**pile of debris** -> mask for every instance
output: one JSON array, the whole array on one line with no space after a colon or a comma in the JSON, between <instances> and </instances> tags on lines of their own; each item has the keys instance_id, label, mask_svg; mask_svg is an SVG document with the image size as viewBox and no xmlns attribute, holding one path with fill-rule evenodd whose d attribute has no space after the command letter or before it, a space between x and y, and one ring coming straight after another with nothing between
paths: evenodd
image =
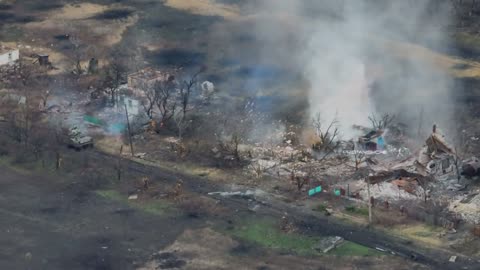
<instances>
[{"instance_id":1,"label":"pile of debris","mask_svg":"<svg viewBox=\"0 0 480 270\"><path fill-rule=\"evenodd\" d=\"M379 129L377 130L373 130L364 135L359 138L358 143L361 147L364 150L371 151L384 150L385 148L385 142L383 137L384 131L385 130Z\"/></svg>"},{"instance_id":2,"label":"pile of debris","mask_svg":"<svg viewBox=\"0 0 480 270\"><path fill-rule=\"evenodd\" d=\"M460 215L465 221L470 222L474 224L480 224L480 195L478 191L474 193L457 200L453 202L449 205L449 210Z\"/></svg>"},{"instance_id":3,"label":"pile of debris","mask_svg":"<svg viewBox=\"0 0 480 270\"><path fill-rule=\"evenodd\" d=\"M434 124L432 134L426 139L426 144L420 152L416 164L418 169L420 173L424 174L432 175L438 178L443 176L448 177L455 173L455 167L454 165L456 156L454 149L446 141L445 136L439 133L436 126Z\"/></svg>"},{"instance_id":4,"label":"pile of debris","mask_svg":"<svg viewBox=\"0 0 480 270\"><path fill-rule=\"evenodd\" d=\"M324 253L327 253L332 250L338 247L344 243L344 239L342 237L336 236L332 236L330 237L326 237L322 239L314 249L318 251L320 251Z\"/></svg>"},{"instance_id":5,"label":"pile of debris","mask_svg":"<svg viewBox=\"0 0 480 270\"><path fill-rule=\"evenodd\" d=\"M360 189L358 192L362 198L367 198L367 180L371 183L370 192L374 198L382 199L387 201L410 200L417 200L421 198L425 200L430 196L433 180L442 180L443 185L435 184L436 187L444 186L446 190L458 190L459 188L451 188L450 178L457 180L456 176L457 171L455 166L456 158L456 154L453 147L448 144L445 138L437 129L434 124L432 134L426 139L424 147L420 150L418 156L412 156L400 162L394 162L389 166L383 166L383 170L381 166L367 166L370 170L370 175L363 180L359 180L362 184L357 185ZM377 138L381 133L370 132L361 142L371 142L371 138ZM479 160L470 162L470 170L476 173L480 164Z\"/></svg>"}]
</instances>

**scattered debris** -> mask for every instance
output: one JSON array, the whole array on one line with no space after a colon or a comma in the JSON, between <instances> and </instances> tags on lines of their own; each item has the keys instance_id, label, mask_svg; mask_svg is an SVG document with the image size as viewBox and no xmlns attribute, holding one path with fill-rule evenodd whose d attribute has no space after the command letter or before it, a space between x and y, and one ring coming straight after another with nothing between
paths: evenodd
<instances>
[{"instance_id":1,"label":"scattered debris","mask_svg":"<svg viewBox=\"0 0 480 270\"><path fill-rule=\"evenodd\" d=\"M218 195L222 197L238 197L247 198L251 198L255 196L256 192L251 190L248 190L244 192L240 191L228 192L212 192L208 193L208 195L213 196Z\"/></svg>"},{"instance_id":2,"label":"scattered debris","mask_svg":"<svg viewBox=\"0 0 480 270\"><path fill-rule=\"evenodd\" d=\"M133 194L129 196L128 195L128 200L137 200L138 198L138 194Z\"/></svg>"},{"instance_id":3,"label":"scattered debris","mask_svg":"<svg viewBox=\"0 0 480 270\"><path fill-rule=\"evenodd\" d=\"M363 136L359 138L358 142L364 150L375 151L379 150L383 150L385 147L385 143L383 137L383 135L384 131L380 129L378 130L373 130Z\"/></svg>"},{"instance_id":4,"label":"scattered debris","mask_svg":"<svg viewBox=\"0 0 480 270\"><path fill-rule=\"evenodd\" d=\"M148 153L141 152L143 153L135 153L135 157L142 159L144 159L147 154Z\"/></svg>"},{"instance_id":5,"label":"scattered debris","mask_svg":"<svg viewBox=\"0 0 480 270\"><path fill-rule=\"evenodd\" d=\"M128 75L128 88L133 91L134 94L138 96L143 96L144 92L140 89L146 85L152 87L156 82L160 82L173 81L175 78L174 73L176 72L170 71L162 71L149 67Z\"/></svg>"},{"instance_id":6,"label":"scattered debris","mask_svg":"<svg viewBox=\"0 0 480 270\"><path fill-rule=\"evenodd\" d=\"M333 249L336 248L341 245L344 241L345 240L341 237L337 236L332 236L330 237L326 237L321 240L314 248L316 250L320 251L324 253L327 253Z\"/></svg>"}]
</instances>

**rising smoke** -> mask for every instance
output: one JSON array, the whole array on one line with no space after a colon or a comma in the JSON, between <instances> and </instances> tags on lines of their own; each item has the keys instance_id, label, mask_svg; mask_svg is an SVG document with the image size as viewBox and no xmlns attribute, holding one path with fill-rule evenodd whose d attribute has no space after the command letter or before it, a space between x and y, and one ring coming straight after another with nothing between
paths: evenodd
<instances>
[{"instance_id":1,"label":"rising smoke","mask_svg":"<svg viewBox=\"0 0 480 270\"><path fill-rule=\"evenodd\" d=\"M407 124L413 135L420 126L426 131L434 122L447 129L452 115L451 88L451 78L429 62L416 59L412 55L424 53L412 44L417 44L436 50L441 50L449 46L444 29L449 23L448 5L441 4L448 1L428 0L403 1L397 0L346 0L342 1L324 0L305 0L301 1L283 0L264 0L255 2L254 9L262 12L262 17L269 16L278 23L257 22L257 37L277 45L270 50L282 51L289 64L295 63L297 69L301 70L309 84L309 112L310 116L320 113L323 120L327 122L335 118L338 120L344 139L355 135L352 125L360 125L369 126L369 115L388 113L397 115L397 119ZM283 39L287 35L280 35L285 28L285 20L290 28L293 23L296 29L294 35L296 47L292 52L291 43Z\"/></svg>"}]
</instances>

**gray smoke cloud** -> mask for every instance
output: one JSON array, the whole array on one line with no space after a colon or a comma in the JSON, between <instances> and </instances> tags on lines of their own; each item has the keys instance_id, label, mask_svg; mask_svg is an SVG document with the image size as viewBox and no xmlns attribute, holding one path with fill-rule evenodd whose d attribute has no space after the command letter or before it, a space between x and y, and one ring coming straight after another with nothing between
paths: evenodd
<instances>
[{"instance_id":1,"label":"gray smoke cloud","mask_svg":"<svg viewBox=\"0 0 480 270\"><path fill-rule=\"evenodd\" d=\"M368 115L390 113L409 126L413 135L420 125L427 131L434 122L448 130L453 111L451 99L452 78L427 61L416 60L417 47L410 44L418 44L439 51L449 46L444 29L450 22L448 6L442 1L430 0L403 1L393 0L379 1L371 0L319 1L307 0L302 1L280 0L258 0L252 4L252 12L265 19L257 20L255 26L256 38L275 46L262 49L262 58L274 57L279 64L300 70L308 83L309 112L310 116L320 113L323 120L327 122L335 118L338 120L344 139L355 135L352 125L369 125Z\"/></svg>"}]
</instances>

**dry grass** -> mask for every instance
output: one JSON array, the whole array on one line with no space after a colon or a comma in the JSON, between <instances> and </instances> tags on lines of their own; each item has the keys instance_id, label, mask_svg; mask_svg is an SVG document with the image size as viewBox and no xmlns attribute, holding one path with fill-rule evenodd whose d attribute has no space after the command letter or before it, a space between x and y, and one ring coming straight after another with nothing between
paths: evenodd
<instances>
[{"instance_id":1,"label":"dry grass","mask_svg":"<svg viewBox=\"0 0 480 270\"><path fill-rule=\"evenodd\" d=\"M333 269L338 270L357 269L360 265L362 269L370 269L374 270L381 269L428 269L392 256L365 257L334 256L308 257L296 256L276 253L269 250L265 250L259 253L258 249L252 247L248 245L242 245L230 237L208 228L197 230L187 230L170 246L154 255L151 260L147 262L137 270L148 270L159 269L166 266L167 262L176 263L183 262L181 269L193 270L212 269L276 269L280 270L299 269Z\"/></svg>"},{"instance_id":2,"label":"dry grass","mask_svg":"<svg viewBox=\"0 0 480 270\"><path fill-rule=\"evenodd\" d=\"M51 20L61 19L68 20L76 20L85 19L93 16L103 12L106 8L105 6L96 4L88 3L80 3L82 4L68 5L64 6L64 7L54 11L52 14L49 14Z\"/></svg>"},{"instance_id":3,"label":"dry grass","mask_svg":"<svg viewBox=\"0 0 480 270\"><path fill-rule=\"evenodd\" d=\"M57 43L52 36L69 34L77 37L85 44L91 47L90 51L101 52L107 50L122 41L123 35L128 28L136 24L138 20L138 15L133 15L120 20L99 20L95 18L108 10L114 8L123 8L123 6L117 5L100 5L88 3L82 3L74 5L67 5L62 8L52 10L41 16L39 21L31 22L24 25L24 29L28 36L33 39L24 42L27 44L37 45L33 50L37 53L44 53L50 55L50 59L55 66L60 69L58 72L65 71L71 65L65 56L54 49ZM43 47L37 46L43 43ZM100 59L101 65L104 61ZM48 49L44 44L48 44Z\"/></svg>"},{"instance_id":4,"label":"dry grass","mask_svg":"<svg viewBox=\"0 0 480 270\"><path fill-rule=\"evenodd\" d=\"M163 160L155 160L143 159L131 157L128 144L123 146L124 152L124 157L143 164L156 167L171 172L181 172L182 174L199 177L200 176L215 182L223 182L228 180L230 183L235 182L236 177L231 172L210 167L198 165L190 162L179 162ZM106 153L114 155L118 155L118 151L123 143L120 138L106 137L96 141L95 144L96 148ZM145 152L149 153L149 151L143 151L145 150L134 144L134 149L136 153L141 152ZM238 181L242 181L240 178Z\"/></svg>"},{"instance_id":5,"label":"dry grass","mask_svg":"<svg viewBox=\"0 0 480 270\"><path fill-rule=\"evenodd\" d=\"M480 77L480 64L479 62L467 60L450 56L436 52L422 46L408 43L385 41L382 42L384 48L395 56L410 60L416 62L422 62L438 68L442 71L447 72L458 78L471 78Z\"/></svg>"},{"instance_id":6,"label":"dry grass","mask_svg":"<svg viewBox=\"0 0 480 270\"><path fill-rule=\"evenodd\" d=\"M392 228L388 228L390 232L399 236L413 240L422 244L429 247L438 248L443 248L445 245L445 241L438 236L443 230L442 228L438 228L430 226L420 223L415 224L405 225L396 226Z\"/></svg>"},{"instance_id":7,"label":"dry grass","mask_svg":"<svg viewBox=\"0 0 480 270\"><path fill-rule=\"evenodd\" d=\"M59 34L71 33L72 29L88 29L89 40L95 40L95 46L111 46L116 44L122 40L122 35L127 29L138 21L138 16L134 15L122 20L96 20L94 17L111 8L120 8L116 5L107 6L85 3L74 5L68 5L60 9L51 11L45 16L43 20L26 24L26 29L32 32Z\"/></svg>"},{"instance_id":8,"label":"dry grass","mask_svg":"<svg viewBox=\"0 0 480 270\"><path fill-rule=\"evenodd\" d=\"M225 4L217 3L213 0L167 0L165 4L170 7L186 11L196 15L215 16L220 16L227 19L233 19L239 17L239 10L237 6Z\"/></svg>"}]
</instances>

